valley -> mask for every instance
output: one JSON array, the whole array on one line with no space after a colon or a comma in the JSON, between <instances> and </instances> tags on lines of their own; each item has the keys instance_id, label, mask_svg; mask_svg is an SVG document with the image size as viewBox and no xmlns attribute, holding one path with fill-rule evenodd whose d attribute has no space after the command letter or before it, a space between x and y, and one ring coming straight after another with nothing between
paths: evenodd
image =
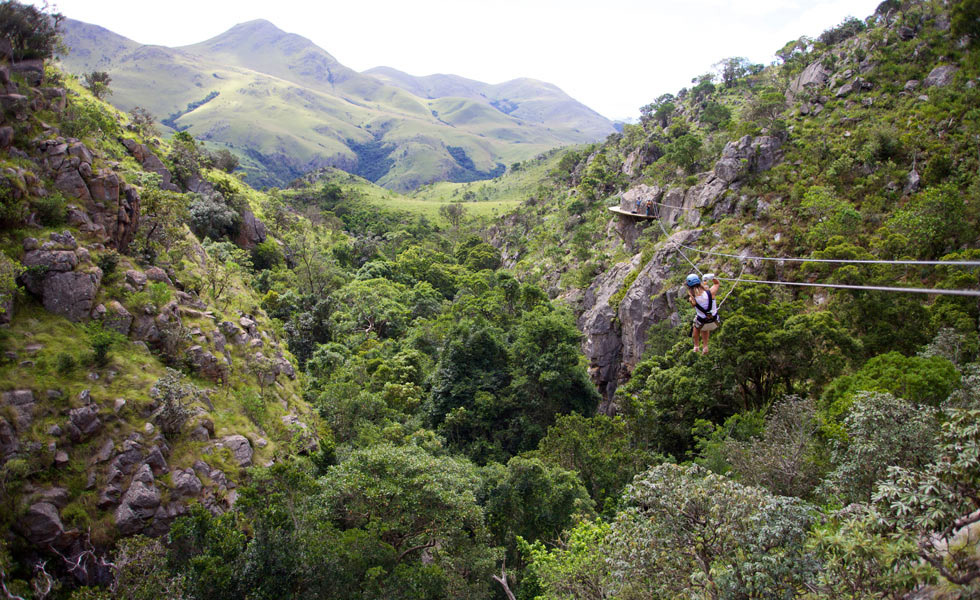
<instances>
[{"instance_id":1,"label":"valley","mask_svg":"<svg viewBox=\"0 0 980 600\"><path fill-rule=\"evenodd\" d=\"M887 0L869 14L787 42L768 66L729 56L682 88L652 99L619 131L550 84L522 79L495 86L452 75L416 77L385 67L355 73L305 39L253 20L202 43L176 48L142 45L99 28L10 0L0 2L0 415L0 591L18 599L610 599L965 599L980 595L977 537L980 505L980 36L974 0ZM721 326L705 337L695 308L717 310ZM55 61L60 34L72 52ZM106 91L92 72L112 74Z\"/></svg>"}]
</instances>

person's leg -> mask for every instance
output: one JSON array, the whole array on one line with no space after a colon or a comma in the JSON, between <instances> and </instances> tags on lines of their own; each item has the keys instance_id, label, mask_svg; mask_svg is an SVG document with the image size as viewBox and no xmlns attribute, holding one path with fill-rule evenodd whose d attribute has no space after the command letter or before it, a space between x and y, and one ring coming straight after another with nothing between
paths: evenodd
<instances>
[{"instance_id":1,"label":"person's leg","mask_svg":"<svg viewBox=\"0 0 980 600\"><path fill-rule=\"evenodd\" d=\"M694 347L694 351L696 352L700 351L700 343L701 331L692 325L692 335Z\"/></svg>"},{"instance_id":2,"label":"person's leg","mask_svg":"<svg viewBox=\"0 0 980 600\"><path fill-rule=\"evenodd\" d=\"M703 329L700 333L702 352L706 355L708 352L708 344L710 332Z\"/></svg>"}]
</instances>

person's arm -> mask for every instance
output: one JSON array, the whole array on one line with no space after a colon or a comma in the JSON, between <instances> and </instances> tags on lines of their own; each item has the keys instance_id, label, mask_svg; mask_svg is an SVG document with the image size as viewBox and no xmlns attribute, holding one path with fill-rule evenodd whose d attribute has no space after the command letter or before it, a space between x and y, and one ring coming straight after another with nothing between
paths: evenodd
<instances>
[{"instance_id":1,"label":"person's arm","mask_svg":"<svg viewBox=\"0 0 980 600\"><path fill-rule=\"evenodd\" d=\"M713 284L710 289L712 296L716 296L720 288L721 283L717 278L713 278Z\"/></svg>"}]
</instances>

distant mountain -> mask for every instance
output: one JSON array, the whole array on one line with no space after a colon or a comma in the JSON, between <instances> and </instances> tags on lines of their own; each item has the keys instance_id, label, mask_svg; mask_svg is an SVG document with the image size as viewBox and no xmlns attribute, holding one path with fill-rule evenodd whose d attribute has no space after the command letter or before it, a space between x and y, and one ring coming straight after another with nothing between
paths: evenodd
<instances>
[{"instance_id":1,"label":"distant mountain","mask_svg":"<svg viewBox=\"0 0 980 600\"><path fill-rule=\"evenodd\" d=\"M611 122L549 84L528 78L492 85L452 75L416 77L383 66L361 74L339 63L334 57L304 37L284 32L268 21L258 20L236 25L221 35L197 44L176 48L142 45L98 26L67 19L64 38L71 51L63 62L68 71L79 74L96 70L107 71L112 78L110 101L125 111L141 105L172 129L189 130L196 138L226 147L240 156L253 185L281 185L307 172L327 165L347 170L391 189L405 191L435 181L468 181L496 176L511 162L524 160L552 147L596 141L615 131Z\"/></svg>"}]
</instances>

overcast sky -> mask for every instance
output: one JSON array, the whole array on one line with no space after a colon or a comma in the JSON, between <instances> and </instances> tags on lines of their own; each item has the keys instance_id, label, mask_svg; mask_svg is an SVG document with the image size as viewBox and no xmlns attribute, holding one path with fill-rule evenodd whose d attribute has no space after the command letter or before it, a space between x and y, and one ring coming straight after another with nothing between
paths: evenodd
<instances>
[{"instance_id":1,"label":"overcast sky","mask_svg":"<svg viewBox=\"0 0 980 600\"><path fill-rule=\"evenodd\" d=\"M323 0L169 0L165 2L121 0L54 0L55 8L70 18L100 25L140 43L178 46L199 42L219 34L238 23L263 18L284 30L307 37L337 58L342 64L359 71L384 65L416 75L450 73L494 84L523 76L550 82L610 119L637 118L639 108L664 92L675 92L724 57L745 56L754 62L769 63L785 42L805 34L815 36L851 15L862 19L872 13L880 0L541 0L497 0L488 3L469 0Z\"/></svg>"}]
</instances>

